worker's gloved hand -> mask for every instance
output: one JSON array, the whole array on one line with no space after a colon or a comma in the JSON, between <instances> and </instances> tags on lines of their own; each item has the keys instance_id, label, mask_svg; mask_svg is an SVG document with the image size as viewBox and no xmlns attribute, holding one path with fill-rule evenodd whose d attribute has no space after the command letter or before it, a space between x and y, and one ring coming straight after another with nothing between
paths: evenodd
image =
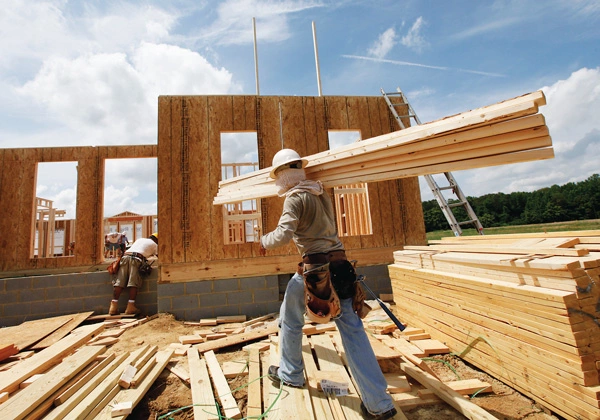
<instances>
[{"instance_id":1,"label":"worker's gloved hand","mask_svg":"<svg viewBox=\"0 0 600 420\"><path fill-rule=\"evenodd\" d=\"M262 242L260 245L259 251L259 255L262 256L266 256L266 249L262 246Z\"/></svg>"}]
</instances>

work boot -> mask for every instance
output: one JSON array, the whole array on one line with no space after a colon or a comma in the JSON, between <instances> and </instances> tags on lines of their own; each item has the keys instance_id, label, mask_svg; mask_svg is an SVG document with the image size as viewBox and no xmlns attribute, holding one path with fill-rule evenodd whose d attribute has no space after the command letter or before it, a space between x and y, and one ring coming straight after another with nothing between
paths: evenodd
<instances>
[{"instance_id":1,"label":"work boot","mask_svg":"<svg viewBox=\"0 0 600 420\"><path fill-rule=\"evenodd\" d=\"M134 302L128 302L125 314L138 314L142 311L140 309L136 307Z\"/></svg>"},{"instance_id":2,"label":"work boot","mask_svg":"<svg viewBox=\"0 0 600 420\"><path fill-rule=\"evenodd\" d=\"M109 311L109 315L119 315L118 302L111 301Z\"/></svg>"},{"instance_id":3,"label":"work boot","mask_svg":"<svg viewBox=\"0 0 600 420\"><path fill-rule=\"evenodd\" d=\"M289 383L285 381L282 381L278 374L279 370L278 366L271 365L268 369L268 376L270 380L277 384L282 383L287 386L295 388L302 388L305 386L303 385L297 385Z\"/></svg>"},{"instance_id":4,"label":"work boot","mask_svg":"<svg viewBox=\"0 0 600 420\"><path fill-rule=\"evenodd\" d=\"M385 420L390 419L394 417L397 413L397 412L396 408L393 408L383 413L381 413L377 415L372 414L368 411L363 402L361 402L361 409L364 419Z\"/></svg>"}]
</instances>

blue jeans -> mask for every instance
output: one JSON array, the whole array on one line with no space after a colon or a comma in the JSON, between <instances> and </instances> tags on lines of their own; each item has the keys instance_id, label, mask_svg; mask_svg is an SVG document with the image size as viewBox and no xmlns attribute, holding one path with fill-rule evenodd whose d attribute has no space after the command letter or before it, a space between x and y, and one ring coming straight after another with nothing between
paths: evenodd
<instances>
[{"instance_id":1,"label":"blue jeans","mask_svg":"<svg viewBox=\"0 0 600 420\"><path fill-rule=\"evenodd\" d=\"M376 415L390 410L395 407L391 396L386 392L387 384L375 356L361 320L352 308L352 298L341 300L341 315L335 322L341 337L351 374L355 381L364 404L369 412ZM284 381L290 384L300 386L304 384L304 366L302 356L302 340L305 308L304 299L304 281L301 275L295 274L288 283L280 313L280 343L281 355L278 375Z\"/></svg>"}]
</instances>

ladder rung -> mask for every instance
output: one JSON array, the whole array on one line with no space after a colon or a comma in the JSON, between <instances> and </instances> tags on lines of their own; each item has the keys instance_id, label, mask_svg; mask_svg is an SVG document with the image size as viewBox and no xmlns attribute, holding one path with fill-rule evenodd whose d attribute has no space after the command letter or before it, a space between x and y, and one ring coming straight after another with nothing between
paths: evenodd
<instances>
[{"instance_id":1,"label":"ladder rung","mask_svg":"<svg viewBox=\"0 0 600 420\"><path fill-rule=\"evenodd\" d=\"M447 190L454 189L455 187L451 185L450 186L440 187L438 187L438 189L443 190Z\"/></svg>"},{"instance_id":2,"label":"ladder rung","mask_svg":"<svg viewBox=\"0 0 600 420\"><path fill-rule=\"evenodd\" d=\"M451 208L455 208L458 207L463 206L467 203L463 202L458 202L456 203L450 203L447 205Z\"/></svg>"},{"instance_id":3,"label":"ladder rung","mask_svg":"<svg viewBox=\"0 0 600 420\"><path fill-rule=\"evenodd\" d=\"M457 223L460 225L463 225L472 224L476 222L476 220L472 219L474 220L469 220Z\"/></svg>"}]
</instances>

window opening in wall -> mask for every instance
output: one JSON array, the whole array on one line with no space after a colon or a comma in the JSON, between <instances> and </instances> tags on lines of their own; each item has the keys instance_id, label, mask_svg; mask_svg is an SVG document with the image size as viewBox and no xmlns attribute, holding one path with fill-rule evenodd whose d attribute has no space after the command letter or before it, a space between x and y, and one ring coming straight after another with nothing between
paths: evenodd
<instances>
[{"instance_id":1,"label":"window opening in wall","mask_svg":"<svg viewBox=\"0 0 600 420\"><path fill-rule=\"evenodd\" d=\"M354 183L334 188L334 195L336 214L336 218L339 236L371 235L373 233L370 206L369 207L368 187L366 183ZM361 139L360 131L348 130L329 130L328 134L330 150L362 140Z\"/></svg>"},{"instance_id":2,"label":"window opening in wall","mask_svg":"<svg viewBox=\"0 0 600 420\"><path fill-rule=\"evenodd\" d=\"M222 181L258 170L258 145L256 132L222 132L221 137L221 177ZM238 244L258 242L260 238L262 220L260 199L252 199L223 205L223 222L224 244Z\"/></svg>"},{"instance_id":3,"label":"window opening in wall","mask_svg":"<svg viewBox=\"0 0 600 420\"><path fill-rule=\"evenodd\" d=\"M158 232L157 203L157 158L124 158L122 159L105 159L105 170L103 212L104 258L116 258L139 238L150 236L154 232Z\"/></svg>"},{"instance_id":4,"label":"window opening in wall","mask_svg":"<svg viewBox=\"0 0 600 420\"><path fill-rule=\"evenodd\" d=\"M75 229L76 207L77 173L77 162L42 162L37 164L36 185L31 242L30 258L47 258L73 256L75 251Z\"/></svg>"}]
</instances>

